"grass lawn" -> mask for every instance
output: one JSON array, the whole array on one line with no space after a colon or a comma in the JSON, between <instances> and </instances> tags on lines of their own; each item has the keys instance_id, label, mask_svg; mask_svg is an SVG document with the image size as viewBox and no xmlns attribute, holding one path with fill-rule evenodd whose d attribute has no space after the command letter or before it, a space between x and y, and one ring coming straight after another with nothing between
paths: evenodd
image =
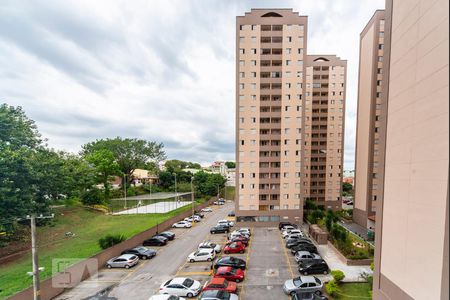
<instances>
[{"instance_id":1,"label":"grass lawn","mask_svg":"<svg viewBox=\"0 0 450 300\"><path fill-rule=\"evenodd\" d=\"M191 209L189 205L164 214L129 215L117 216L110 216L78 206L69 208L61 208L55 211L54 225L42 227L38 228L39 264L41 267L45 267L45 271L41 272L41 279L45 279L51 277L52 267L52 259L57 258L87 258L101 251L101 249L98 244L98 239L107 234L122 234L129 238L166 220L184 211ZM3 299L28 287L32 284L32 279L26 273L32 270L31 257L30 253L20 259L10 263L0 266L0 299ZM66 238L64 233L69 231L75 233L75 237L70 238Z\"/></svg>"},{"instance_id":2,"label":"grass lawn","mask_svg":"<svg viewBox=\"0 0 450 300\"><path fill-rule=\"evenodd\" d=\"M370 288L370 284L368 283L344 283L340 284L341 294L333 298L333 299L338 300L354 300L359 299L363 300L368 299L366 300L371 299L369 295Z\"/></svg>"}]
</instances>

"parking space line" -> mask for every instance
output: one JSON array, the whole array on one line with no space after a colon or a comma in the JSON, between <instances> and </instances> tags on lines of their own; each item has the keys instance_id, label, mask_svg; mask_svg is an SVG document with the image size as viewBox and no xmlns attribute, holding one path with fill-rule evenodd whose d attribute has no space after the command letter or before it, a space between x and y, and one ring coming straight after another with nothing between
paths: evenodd
<instances>
[{"instance_id":1,"label":"parking space line","mask_svg":"<svg viewBox=\"0 0 450 300\"><path fill-rule=\"evenodd\" d=\"M249 259L251 251L252 242L254 237L253 236L254 232L253 228L250 228L251 233L252 235L249 241L248 248L247 246L246 261L246 274L248 271L248 267ZM240 294L241 298L245 299L245 289L246 283L245 285L246 280L246 278L242 283L242 288ZM247 279L247 276L246 277Z\"/></svg>"},{"instance_id":2,"label":"parking space line","mask_svg":"<svg viewBox=\"0 0 450 300\"><path fill-rule=\"evenodd\" d=\"M283 252L284 252L287 263L288 264L292 279L293 278L295 277L292 267L292 265L289 258L284 242L281 236L281 234L279 237L281 244L283 248Z\"/></svg>"},{"instance_id":3,"label":"parking space line","mask_svg":"<svg viewBox=\"0 0 450 300\"><path fill-rule=\"evenodd\" d=\"M208 275L208 276L212 275L212 270L208 271L206 271L200 272L202 271L196 272L182 272L177 274L177 276L185 276L202 275Z\"/></svg>"}]
</instances>

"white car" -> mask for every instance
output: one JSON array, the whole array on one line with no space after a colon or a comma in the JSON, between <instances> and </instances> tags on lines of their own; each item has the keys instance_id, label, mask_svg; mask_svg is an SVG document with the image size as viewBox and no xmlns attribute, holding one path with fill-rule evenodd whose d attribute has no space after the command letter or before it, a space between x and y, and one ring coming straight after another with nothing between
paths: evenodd
<instances>
[{"instance_id":1,"label":"white car","mask_svg":"<svg viewBox=\"0 0 450 300\"><path fill-rule=\"evenodd\" d=\"M199 243L198 250L207 249L213 249L216 253L220 253L222 249L220 245L209 241L207 241L200 244Z\"/></svg>"},{"instance_id":2,"label":"white car","mask_svg":"<svg viewBox=\"0 0 450 300\"><path fill-rule=\"evenodd\" d=\"M215 258L216 254L217 253L213 250L215 249L200 249L202 250L198 250L192 253L188 256L187 261L192 263L195 262L206 261L210 262L211 261Z\"/></svg>"},{"instance_id":3,"label":"white car","mask_svg":"<svg viewBox=\"0 0 450 300\"><path fill-rule=\"evenodd\" d=\"M201 220L202 219L198 216L192 216L185 218L184 221L191 222L191 223L194 222L200 222Z\"/></svg>"},{"instance_id":4,"label":"white car","mask_svg":"<svg viewBox=\"0 0 450 300\"><path fill-rule=\"evenodd\" d=\"M285 231L289 231L288 232L295 229L298 229L292 226L288 225L289 226L284 226L283 228L283 232Z\"/></svg>"},{"instance_id":5,"label":"white car","mask_svg":"<svg viewBox=\"0 0 450 300\"><path fill-rule=\"evenodd\" d=\"M301 230L297 229L293 229L291 230L284 230L282 233L283 237L285 237L290 234L299 234L303 236L303 232Z\"/></svg>"},{"instance_id":6,"label":"white car","mask_svg":"<svg viewBox=\"0 0 450 300\"><path fill-rule=\"evenodd\" d=\"M176 228L190 228L192 227L192 223L190 222L185 221L181 221L176 223L171 227Z\"/></svg>"},{"instance_id":7,"label":"white car","mask_svg":"<svg viewBox=\"0 0 450 300\"><path fill-rule=\"evenodd\" d=\"M251 236L251 232L250 229L246 228L241 228L236 231L239 232L249 236Z\"/></svg>"},{"instance_id":8,"label":"white car","mask_svg":"<svg viewBox=\"0 0 450 300\"><path fill-rule=\"evenodd\" d=\"M232 232L231 232L230 236L233 237L239 236L243 236L247 238L250 238L250 235L244 232L241 232L237 230L236 230Z\"/></svg>"},{"instance_id":9,"label":"white car","mask_svg":"<svg viewBox=\"0 0 450 300\"><path fill-rule=\"evenodd\" d=\"M185 300L187 299L178 296L172 295L154 295L149 298L149 300Z\"/></svg>"},{"instance_id":10,"label":"white car","mask_svg":"<svg viewBox=\"0 0 450 300\"><path fill-rule=\"evenodd\" d=\"M208 207L209 208L205 208L201 209L201 212L212 212L213 210L212 209Z\"/></svg>"},{"instance_id":11,"label":"white car","mask_svg":"<svg viewBox=\"0 0 450 300\"><path fill-rule=\"evenodd\" d=\"M199 281L194 280L190 278L178 277L179 278L174 278L163 283L160 287L159 294L165 294L185 297L192 298L198 295L201 291L202 287Z\"/></svg>"},{"instance_id":12,"label":"white car","mask_svg":"<svg viewBox=\"0 0 450 300\"><path fill-rule=\"evenodd\" d=\"M219 220L217 223L217 225L223 225L227 226L232 227L234 226L234 222L227 220Z\"/></svg>"}]
</instances>

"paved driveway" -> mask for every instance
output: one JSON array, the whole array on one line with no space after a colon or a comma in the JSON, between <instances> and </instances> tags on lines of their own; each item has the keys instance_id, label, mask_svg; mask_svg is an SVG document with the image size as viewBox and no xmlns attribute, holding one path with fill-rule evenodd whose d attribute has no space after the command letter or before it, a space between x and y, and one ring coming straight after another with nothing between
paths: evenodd
<instances>
[{"instance_id":1,"label":"paved driveway","mask_svg":"<svg viewBox=\"0 0 450 300\"><path fill-rule=\"evenodd\" d=\"M216 224L218 220L225 219L228 213L234 208L234 204L228 202L225 206L215 207L214 212L210 213L198 224L191 229L176 229L170 230L176 233L176 239L164 247L150 247L158 250L158 255L150 261L140 261L137 266L129 270L121 269L101 269L97 279L89 279L84 281L74 288L57 297L56 299L99 299L132 299L134 300L147 299L152 295L157 293L162 282L176 276L188 276L197 279L201 279L202 283L209 278L210 270L210 264L197 263L192 265L185 263L187 256L197 248L198 244L205 240L210 235L209 231L212 226ZM216 237L225 241L225 235Z\"/></svg>"}]
</instances>

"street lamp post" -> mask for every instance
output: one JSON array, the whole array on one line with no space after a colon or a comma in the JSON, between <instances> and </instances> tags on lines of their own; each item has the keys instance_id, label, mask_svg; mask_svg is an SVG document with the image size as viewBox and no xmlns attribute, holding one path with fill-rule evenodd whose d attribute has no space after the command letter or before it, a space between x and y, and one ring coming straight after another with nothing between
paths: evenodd
<instances>
[{"instance_id":1,"label":"street lamp post","mask_svg":"<svg viewBox=\"0 0 450 300\"><path fill-rule=\"evenodd\" d=\"M192 210L192 218L194 218L195 208L194 196L194 192L193 183L194 177L191 177L191 194ZM192 222L192 225L196 224L194 223L196 222Z\"/></svg>"},{"instance_id":2,"label":"street lamp post","mask_svg":"<svg viewBox=\"0 0 450 300\"><path fill-rule=\"evenodd\" d=\"M178 208L178 200L177 185L177 175L178 174L174 173L173 174L175 178L175 205L176 203L175 208Z\"/></svg>"}]
</instances>

